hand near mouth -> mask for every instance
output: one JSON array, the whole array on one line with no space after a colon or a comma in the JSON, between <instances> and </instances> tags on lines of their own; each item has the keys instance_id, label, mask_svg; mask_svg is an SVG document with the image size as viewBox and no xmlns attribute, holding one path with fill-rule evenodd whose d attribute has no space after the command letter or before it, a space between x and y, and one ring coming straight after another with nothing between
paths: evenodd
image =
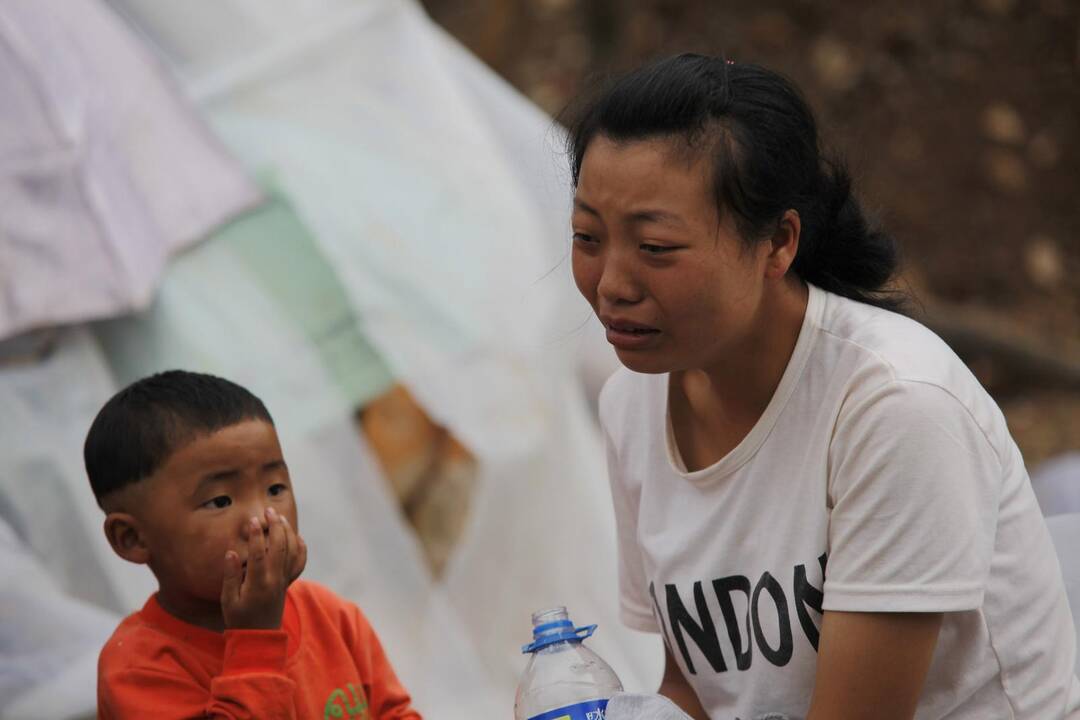
<instances>
[{"instance_id":1,"label":"hand near mouth","mask_svg":"<svg viewBox=\"0 0 1080 720\"><path fill-rule=\"evenodd\" d=\"M225 554L221 604L226 629L280 629L287 587L300 575L306 562L306 545L285 518L271 509L266 510L268 530L265 536L258 518L251 518L245 541L247 545L246 561L241 561L239 553L232 549Z\"/></svg>"}]
</instances>

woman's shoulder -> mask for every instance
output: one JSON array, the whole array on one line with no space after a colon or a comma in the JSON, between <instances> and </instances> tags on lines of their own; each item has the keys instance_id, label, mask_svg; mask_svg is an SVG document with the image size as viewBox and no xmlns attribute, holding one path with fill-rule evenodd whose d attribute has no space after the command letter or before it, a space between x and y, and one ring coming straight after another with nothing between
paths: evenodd
<instances>
[{"instance_id":1,"label":"woman's shoulder","mask_svg":"<svg viewBox=\"0 0 1080 720\"><path fill-rule=\"evenodd\" d=\"M898 313L830 295L820 328L824 338L820 349L822 362L829 367L843 369L843 405L846 411L868 404L887 409L898 417L910 414L928 417L940 414L964 416L975 422L1002 453L1008 442L1008 435L1000 409L968 367L944 341L931 330L916 320Z\"/></svg>"},{"instance_id":2,"label":"woman's shoulder","mask_svg":"<svg viewBox=\"0 0 1080 720\"><path fill-rule=\"evenodd\" d=\"M978 382L955 352L933 331L913 318L896 312L828 294L818 328L824 338L823 349L834 363L840 356L847 356L848 363L864 369L875 368L882 380L923 382L953 390L970 386L978 386Z\"/></svg>"}]
</instances>

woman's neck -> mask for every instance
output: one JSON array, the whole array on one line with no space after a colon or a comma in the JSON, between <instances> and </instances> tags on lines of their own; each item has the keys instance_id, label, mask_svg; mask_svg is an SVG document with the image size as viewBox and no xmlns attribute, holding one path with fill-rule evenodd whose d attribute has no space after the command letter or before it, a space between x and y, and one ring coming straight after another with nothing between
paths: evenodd
<instances>
[{"instance_id":1,"label":"woman's neck","mask_svg":"<svg viewBox=\"0 0 1080 720\"><path fill-rule=\"evenodd\" d=\"M723 358L707 367L672 373L671 383L684 395L687 410L692 417L712 420L736 426L756 423L768 406L782 378L795 349L806 312L809 291L806 285L799 280L778 287L767 303L763 303L756 325L759 331L748 337L741 347L725 353Z\"/></svg>"}]
</instances>

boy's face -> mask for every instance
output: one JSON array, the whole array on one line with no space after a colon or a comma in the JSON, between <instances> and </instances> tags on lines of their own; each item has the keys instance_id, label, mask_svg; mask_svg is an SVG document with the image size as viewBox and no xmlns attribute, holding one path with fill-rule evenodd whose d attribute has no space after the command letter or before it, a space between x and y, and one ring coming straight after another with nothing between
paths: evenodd
<instances>
[{"instance_id":1,"label":"boy's face","mask_svg":"<svg viewBox=\"0 0 1080 720\"><path fill-rule=\"evenodd\" d=\"M147 561L160 584L159 600L168 611L192 622L219 614L226 551L235 550L246 563L251 519L257 517L265 533L267 526L265 510L271 506L298 531L297 513L291 483L274 426L262 420L249 420L201 435L174 451L154 474L130 487L135 494L132 510L148 555Z\"/></svg>"}]
</instances>

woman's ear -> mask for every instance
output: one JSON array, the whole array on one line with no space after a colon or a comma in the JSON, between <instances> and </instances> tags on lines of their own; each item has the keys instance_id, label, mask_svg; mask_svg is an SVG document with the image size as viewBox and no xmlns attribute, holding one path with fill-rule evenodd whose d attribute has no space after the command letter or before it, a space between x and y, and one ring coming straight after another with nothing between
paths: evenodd
<instances>
[{"instance_id":1,"label":"woman's ear","mask_svg":"<svg viewBox=\"0 0 1080 720\"><path fill-rule=\"evenodd\" d=\"M783 278L794 261L798 250L801 231L801 220L797 210L789 209L784 212L770 242L770 250L766 264L766 278L772 280Z\"/></svg>"},{"instance_id":2,"label":"woman's ear","mask_svg":"<svg viewBox=\"0 0 1080 720\"><path fill-rule=\"evenodd\" d=\"M150 553L140 530L138 522L131 514L120 512L109 512L104 522L104 531L107 539L116 554L127 561L139 564L147 564L150 559Z\"/></svg>"}]
</instances>

